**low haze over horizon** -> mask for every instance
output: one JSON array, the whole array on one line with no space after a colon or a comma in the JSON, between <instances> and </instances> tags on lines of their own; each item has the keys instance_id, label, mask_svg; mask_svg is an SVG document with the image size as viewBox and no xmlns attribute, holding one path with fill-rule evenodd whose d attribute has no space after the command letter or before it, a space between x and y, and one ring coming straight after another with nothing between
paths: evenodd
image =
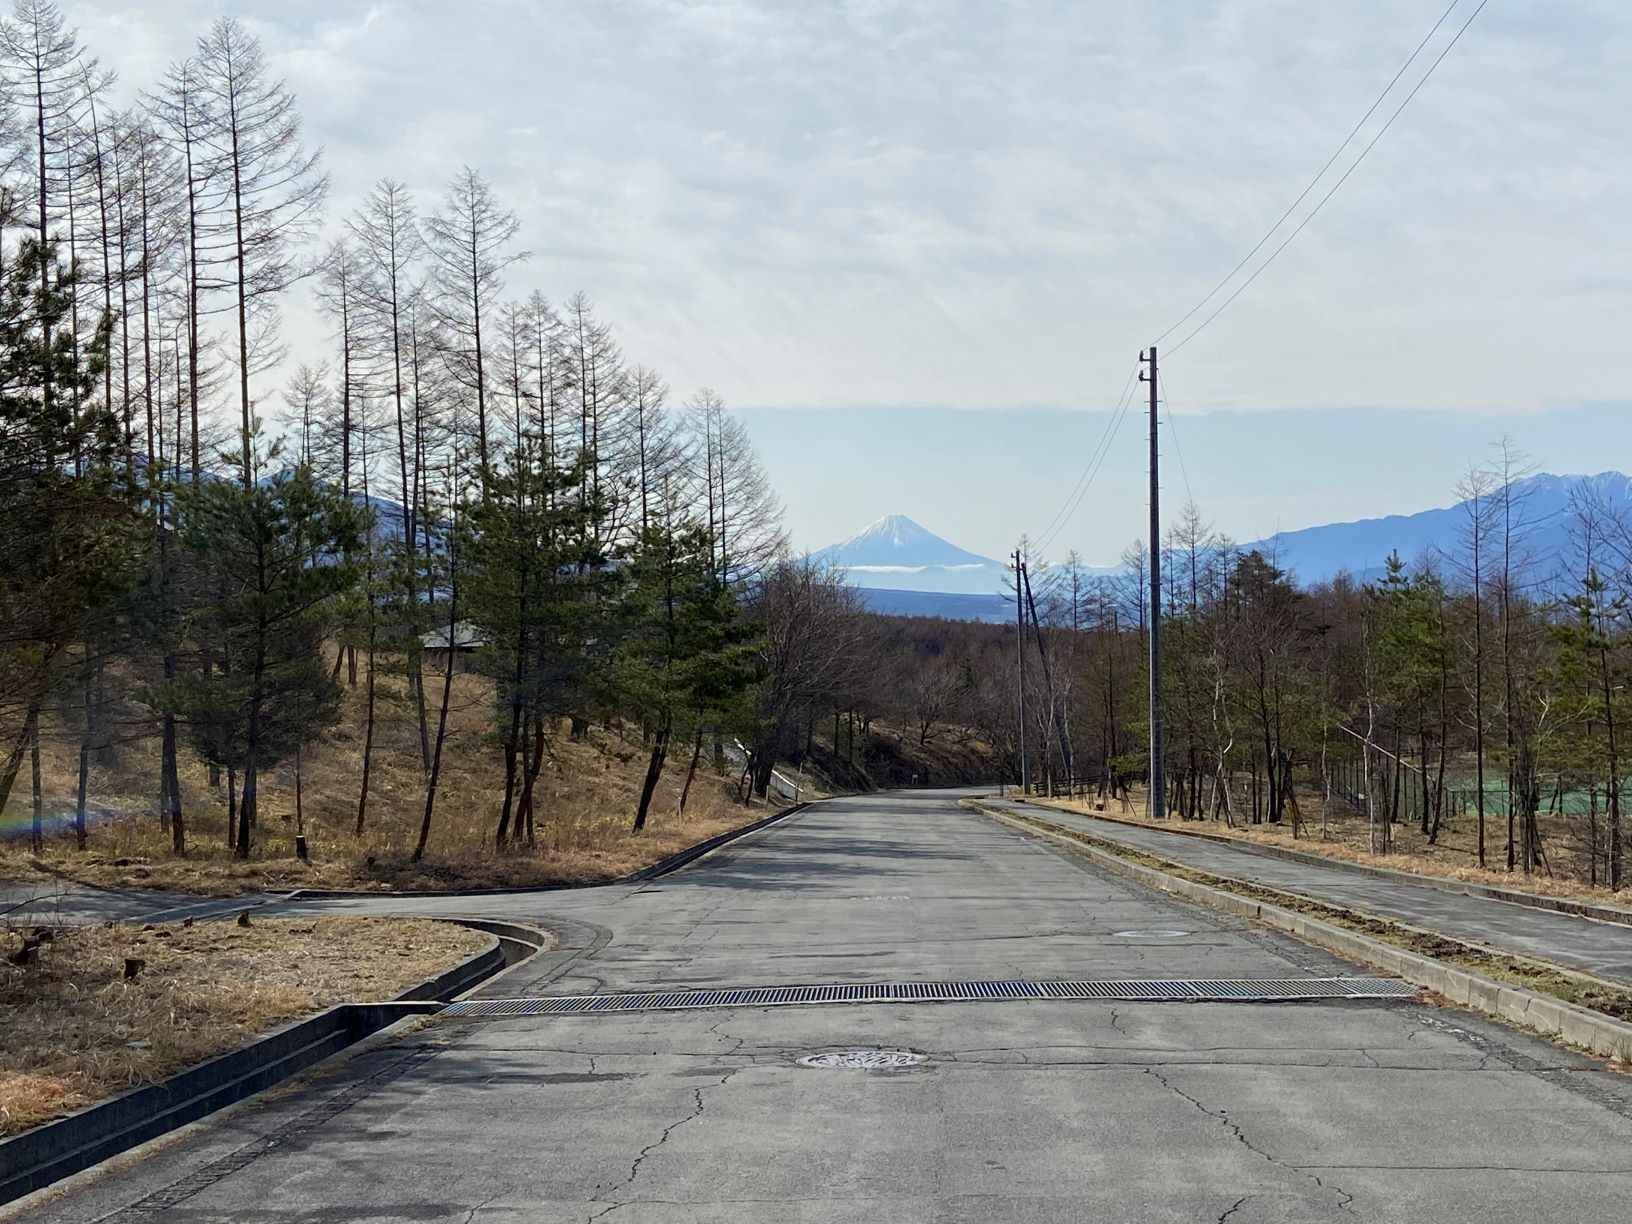
<instances>
[{"instance_id":1,"label":"low haze over horizon","mask_svg":"<svg viewBox=\"0 0 1632 1224\"><path fill-rule=\"evenodd\" d=\"M1214 285L1296 196L1416 45L1439 8L1396 0L1362 7L1207 0L1168 6L943 3L614 0L592 6L537 2L442 4L289 2L233 5L302 101L309 139L326 147L337 218L384 173L402 178L428 208L460 162L480 167L522 222L511 289L589 293L628 351L662 371L681 401L707 382L743 414L772 467L797 545L818 548L887 512L909 513L971 549L999 553L1052 518L1097 442L1139 349ZM1170 506L1193 494L1220 529L1244 539L1299 525L1448 504L1457 473L1507 432L1548 471L1599 471L1632 436L1615 418L1627 398L1616 323L1632 302L1632 257L1614 220L1632 205L1623 77L1632 9L1602 2L1569 6L1491 5L1323 213L1229 311L1165 367L1179 438L1164 437ZM224 6L207 0L68 4L68 16L133 90L157 78ZM1125 421L1095 487L1058 543L1104 562L1142 529L1140 422ZM287 329L296 347L325 328L293 301ZM982 481L1023 466L1028 478L998 496L971 498ZM1462 19L1459 13L1428 48L1433 56ZM480 72L436 71L451 62L482 64Z\"/></svg>"}]
</instances>

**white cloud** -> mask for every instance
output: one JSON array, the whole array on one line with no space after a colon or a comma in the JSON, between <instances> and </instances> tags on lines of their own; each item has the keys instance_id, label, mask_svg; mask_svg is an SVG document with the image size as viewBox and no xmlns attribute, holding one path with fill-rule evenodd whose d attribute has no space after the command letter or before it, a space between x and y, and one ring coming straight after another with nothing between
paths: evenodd
<instances>
[{"instance_id":1,"label":"white cloud","mask_svg":"<svg viewBox=\"0 0 1632 1224\"><path fill-rule=\"evenodd\" d=\"M337 210L351 206L382 173L409 180L428 209L459 164L481 166L525 220L521 242L537 254L514 281L559 297L581 286L599 300L631 355L661 368L682 392L707 381L744 404L926 403L959 406L1096 403L1115 394L1136 351L1214 283L1290 200L1415 44L1433 13L1407 0L1343 6L1288 0L1195 0L1159 5L994 0L578 0L356 3L258 2L237 5L301 95L312 138L328 148ZM1626 394L1617 335L1632 292L1632 255L1620 233L1632 196L1625 74L1632 9L1601 0L1569 6L1491 5L1382 144L1280 262L1173 365L1195 404L1252 408L1360 404L1509 411ZM136 89L186 50L221 6L204 0L68 5L90 45ZM314 345L321 330L295 318L292 334Z\"/></svg>"}]
</instances>

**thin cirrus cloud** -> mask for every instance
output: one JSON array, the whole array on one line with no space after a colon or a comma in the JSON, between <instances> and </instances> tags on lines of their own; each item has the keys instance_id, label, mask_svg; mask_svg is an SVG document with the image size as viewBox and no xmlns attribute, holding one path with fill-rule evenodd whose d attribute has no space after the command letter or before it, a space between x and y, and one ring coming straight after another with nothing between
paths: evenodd
<instances>
[{"instance_id":1,"label":"thin cirrus cloud","mask_svg":"<svg viewBox=\"0 0 1632 1224\"><path fill-rule=\"evenodd\" d=\"M1115 397L1137 350L1176 319L1256 241L1374 98L1441 9L1410 0L1339 6L1292 0L1184 0L1162 5L1046 0L384 0L374 3L248 0L234 10L262 35L274 64L300 93L312 140L326 145L340 214L383 173L407 180L428 209L459 165L480 167L524 221L520 243L535 253L511 283L559 297L581 287L597 301L631 356L661 369L682 396L705 382L742 407L817 410L850 405L1099 409ZM1436 411L1483 421L1626 398L1618 331L1632 301L1632 251L1622 236L1632 197L1632 131L1625 123L1632 6L1605 0L1563 6L1492 2L1365 164L1263 278L1172 362L1179 413L1374 408ZM68 4L70 18L131 90L147 83L222 10L208 0ZM293 302L288 323L297 346L324 344L324 327Z\"/></svg>"},{"instance_id":2,"label":"thin cirrus cloud","mask_svg":"<svg viewBox=\"0 0 1632 1224\"><path fill-rule=\"evenodd\" d=\"M618 324L627 346L684 388L710 381L741 405L806 406L892 402L968 407L1079 403L1083 385L1117 381L1129 355L1180 313L1255 241L1419 39L1432 14L1409 0L1341 7L1284 0L1198 0L1159 6L1041 0L813 3L808 0L547 0L349 4L262 1L238 7L301 96L312 137L328 148L339 209L387 172L410 181L428 206L458 165L481 167L524 218L523 243L538 254L516 281L559 295L584 287ZM1632 198L1620 63L1632 29L1625 5L1587 3L1562 11L1493 4L1356 177L1277 265L1184 355L1210 402L1233 409L1372 404L1522 411L1554 397L1618 395L1613 361L1578 362L1571 389L1530 352L1565 343L1585 351L1608 343L1632 264L1616 231ZM201 0L149 0L139 5L69 5L88 42L134 86L152 78L220 9ZM1460 367L1454 382L1437 374L1447 357Z\"/></svg>"}]
</instances>

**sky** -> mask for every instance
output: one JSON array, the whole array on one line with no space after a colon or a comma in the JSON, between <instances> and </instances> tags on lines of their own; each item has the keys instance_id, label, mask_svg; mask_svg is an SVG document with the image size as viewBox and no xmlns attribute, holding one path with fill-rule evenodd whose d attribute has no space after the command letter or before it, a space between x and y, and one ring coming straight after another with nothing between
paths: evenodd
<instances>
[{"instance_id":1,"label":"sky","mask_svg":"<svg viewBox=\"0 0 1632 1224\"><path fill-rule=\"evenodd\" d=\"M339 218L384 174L407 181L427 211L462 164L480 168L523 222L513 292L589 293L632 358L661 370L681 399L707 384L743 414L783 497L794 543L816 549L887 513L905 513L966 548L997 557L1053 520L1096 446L1139 353L1221 279L1302 190L1442 12L1448 0L1168 0L441 0L70 3L64 9L130 93L151 83L223 11L245 20L300 98L311 140L325 146ZM1244 295L1165 366L1164 498L1175 509L1192 494L1209 520L1238 540L1314 523L1448 504L1458 474L1507 434L1552 472L1632 467L1623 331L1632 301L1632 124L1632 6L1618 0L1492 0L1420 93L1323 211ZM1049 548L1111 563L1144 523L1142 423L1125 420L1098 478ZM322 326L295 300L287 329L300 358L325 344ZM1463 0L1425 55L1433 56L1479 0Z\"/></svg>"}]
</instances>

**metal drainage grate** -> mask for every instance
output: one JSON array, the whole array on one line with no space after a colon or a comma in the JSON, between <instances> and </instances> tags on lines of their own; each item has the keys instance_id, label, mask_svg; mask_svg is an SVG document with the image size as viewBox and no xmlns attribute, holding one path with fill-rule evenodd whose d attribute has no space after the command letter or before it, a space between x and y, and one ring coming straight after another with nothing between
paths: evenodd
<instances>
[{"instance_id":1,"label":"metal drainage grate","mask_svg":"<svg viewBox=\"0 0 1632 1224\"><path fill-rule=\"evenodd\" d=\"M843 1069L886 1070L918 1065L927 1061L927 1056L916 1052L890 1049L862 1049L818 1053L800 1057L796 1062L802 1066L821 1069Z\"/></svg>"},{"instance_id":2,"label":"metal drainage grate","mask_svg":"<svg viewBox=\"0 0 1632 1224\"><path fill-rule=\"evenodd\" d=\"M452 1018L478 1018L824 1004L1073 999L1100 999L1141 1002L1192 1001L1232 1001L1255 1002L1330 999L1412 999L1417 988L1397 979L1357 977L1351 978L1170 980L1127 981L1123 980L1037 982L1013 980L789 986L641 992L509 999L473 999L449 1004L439 1015Z\"/></svg>"}]
</instances>

